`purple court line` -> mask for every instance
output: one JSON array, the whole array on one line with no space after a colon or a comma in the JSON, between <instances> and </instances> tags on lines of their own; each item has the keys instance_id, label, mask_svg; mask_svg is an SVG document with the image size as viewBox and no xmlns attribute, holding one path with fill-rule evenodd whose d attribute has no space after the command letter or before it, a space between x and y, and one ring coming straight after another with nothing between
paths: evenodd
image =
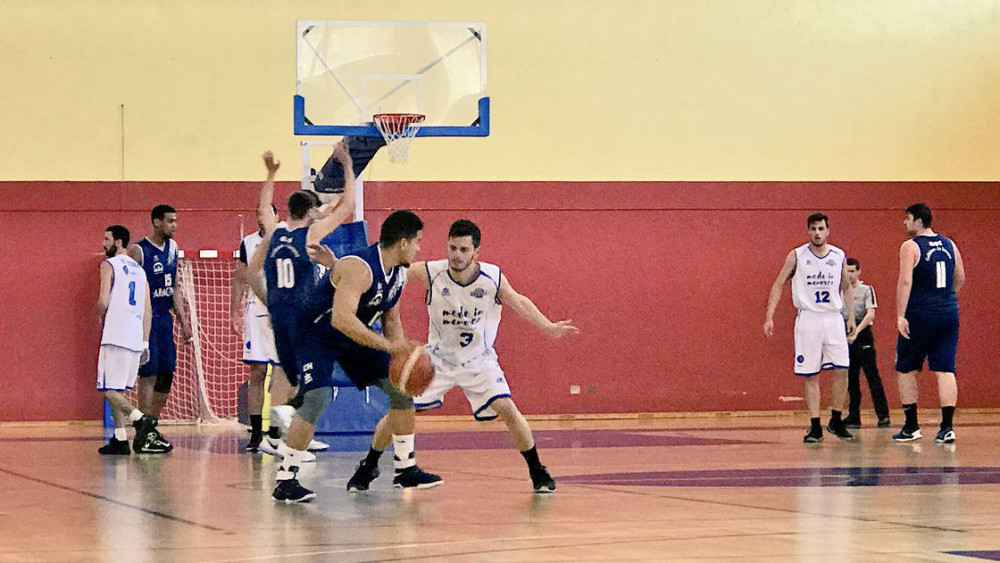
<instances>
[{"instance_id":1,"label":"purple court line","mask_svg":"<svg viewBox=\"0 0 1000 563\"><path fill-rule=\"evenodd\" d=\"M981 550L979 551L946 551L942 553L973 558L996 561L1000 561L1000 550Z\"/></svg>"}]
</instances>

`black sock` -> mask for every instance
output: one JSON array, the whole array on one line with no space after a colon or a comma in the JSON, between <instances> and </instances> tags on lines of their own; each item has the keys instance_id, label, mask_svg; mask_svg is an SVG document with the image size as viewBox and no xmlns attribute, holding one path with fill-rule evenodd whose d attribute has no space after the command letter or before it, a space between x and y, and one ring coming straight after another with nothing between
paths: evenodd
<instances>
[{"instance_id":1,"label":"black sock","mask_svg":"<svg viewBox=\"0 0 1000 563\"><path fill-rule=\"evenodd\" d=\"M942 412L941 429L951 428L953 424L953 418L955 407L953 406L941 407Z\"/></svg>"},{"instance_id":2,"label":"black sock","mask_svg":"<svg viewBox=\"0 0 1000 563\"><path fill-rule=\"evenodd\" d=\"M537 450L537 449L534 445L531 449L520 452L523 457L530 468L535 468L541 466Z\"/></svg>"},{"instance_id":3,"label":"black sock","mask_svg":"<svg viewBox=\"0 0 1000 563\"><path fill-rule=\"evenodd\" d=\"M281 438L281 432L279 426L270 425L268 432L268 436L273 439L277 440Z\"/></svg>"},{"instance_id":4,"label":"black sock","mask_svg":"<svg viewBox=\"0 0 1000 563\"><path fill-rule=\"evenodd\" d=\"M838 423L842 421L842 412L839 410L835 410L831 409L831 420L830 418L831 423Z\"/></svg>"},{"instance_id":5,"label":"black sock","mask_svg":"<svg viewBox=\"0 0 1000 563\"><path fill-rule=\"evenodd\" d=\"M909 430L914 430L920 428L917 419L917 406L916 402L911 404L904 404L903 409L905 420L904 427Z\"/></svg>"},{"instance_id":6,"label":"black sock","mask_svg":"<svg viewBox=\"0 0 1000 563\"><path fill-rule=\"evenodd\" d=\"M810 433L818 433L822 434L821 418L817 417L815 418L811 418L811 428Z\"/></svg>"},{"instance_id":7,"label":"black sock","mask_svg":"<svg viewBox=\"0 0 1000 563\"><path fill-rule=\"evenodd\" d=\"M370 448L368 453L364 461L364 464L370 467L377 466L380 458L384 451L380 451L373 449L375 448Z\"/></svg>"},{"instance_id":8,"label":"black sock","mask_svg":"<svg viewBox=\"0 0 1000 563\"><path fill-rule=\"evenodd\" d=\"M260 438L262 435L262 415L250 415L249 417L251 425L251 434L252 438Z\"/></svg>"}]
</instances>

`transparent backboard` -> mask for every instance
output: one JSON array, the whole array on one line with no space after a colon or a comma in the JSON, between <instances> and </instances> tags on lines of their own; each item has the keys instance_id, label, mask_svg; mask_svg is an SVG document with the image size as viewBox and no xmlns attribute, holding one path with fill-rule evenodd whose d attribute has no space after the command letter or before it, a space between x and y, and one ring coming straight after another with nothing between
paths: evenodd
<instances>
[{"instance_id":1,"label":"transparent backboard","mask_svg":"<svg viewBox=\"0 0 1000 563\"><path fill-rule=\"evenodd\" d=\"M297 94L294 101L295 135L343 135L380 136L372 123L372 115L383 113L415 113L427 116L416 136L487 136L489 132L489 99L486 93L486 27L484 23L446 22L340 21L301 20L297 24Z\"/></svg>"}]
</instances>

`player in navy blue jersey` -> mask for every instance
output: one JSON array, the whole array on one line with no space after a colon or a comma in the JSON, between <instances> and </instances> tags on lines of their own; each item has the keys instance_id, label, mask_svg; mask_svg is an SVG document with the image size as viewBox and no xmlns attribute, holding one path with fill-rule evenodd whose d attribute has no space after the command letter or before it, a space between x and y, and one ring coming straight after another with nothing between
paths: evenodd
<instances>
[{"instance_id":1,"label":"player in navy blue jersey","mask_svg":"<svg viewBox=\"0 0 1000 563\"><path fill-rule=\"evenodd\" d=\"M962 257L955 242L931 230L932 212L923 202L906 207L903 223L910 238L900 247L900 262L897 289L897 327L898 331L896 368L905 418L904 427L892 438L897 441L912 441L922 437L917 418L917 402L918 392L915 374L923 369L925 358L930 371L936 373L942 416L939 430L935 438L935 443L953 443L956 437L953 427L953 417L958 394L955 373L955 361L959 332L959 312L957 296L966 280Z\"/></svg>"},{"instance_id":2,"label":"player in navy blue jersey","mask_svg":"<svg viewBox=\"0 0 1000 563\"><path fill-rule=\"evenodd\" d=\"M148 362L139 368L138 391L139 410L159 418L172 386L176 364L176 347L174 339L174 317L180 325L182 340L185 344L192 339L192 332L185 312L182 291L177 282L178 245L173 238L177 228L176 210L172 206L160 204L152 209L150 215L153 233L130 247L127 254L143 267L147 277L151 296L152 318L149 346L150 357ZM153 440L160 440L157 449L171 449L170 444L160 436L154 436Z\"/></svg>"},{"instance_id":3,"label":"player in navy blue jersey","mask_svg":"<svg viewBox=\"0 0 1000 563\"><path fill-rule=\"evenodd\" d=\"M412 397L396 389L389 381L388 374L391 354L407 349L397 304L406 281L406 269L416 257L423 228L423 222L412 211L400 210L391 214L382 225L378 243L360 251L341 257L305 300L304 326L296 353L301 375L298 407L286 437L287 449L276 477L277 483L271 496L277 501L304 502L315 498L315 493L303 487L297 480L301 460L319 417L332 400L334 365L338 363L358 389L376 385L390 397L390 410L377 425L371 448L348 483L348 491L364 491L379 475L378 460L391 442L394 446L395 488L428 488L442 484L441 477L422 471L416 464L414 453L415 410ZM376 321L382 321L384 336L372 329Z\"/></svg>"}]
</instances>

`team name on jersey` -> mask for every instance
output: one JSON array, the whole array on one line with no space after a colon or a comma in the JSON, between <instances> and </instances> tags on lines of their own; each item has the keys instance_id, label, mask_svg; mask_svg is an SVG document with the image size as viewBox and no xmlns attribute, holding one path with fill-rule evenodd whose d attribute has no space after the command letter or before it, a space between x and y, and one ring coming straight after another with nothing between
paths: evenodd
<instances>
[{"instance_id":1,"label":"team name on jersey","mask_svg":"<svg viewBox=\"0 0 1000 563\"><path fill-rule=\"evenodd\" d=\"M831 274L827 274L820 272L820 273L806 276L806 286L818 286L825 287L832 286L836 283L839 283L839 276L835 276ZM827 265L834 266L837 264L833 260L830 260Z\"/></svg>"},{"instance_id":2,"label":"team name on jersey","mask_svg":"<svg viewBox=\"0 0 1000 563\"><path fill-rule=\"evenodd\" d=\"M173 287L164 287L156 289L152 293L152 297L156 298L161 297L171 297L174 295L174 291Z\"/></svg>"},{"instance_id":3,"label":"team name on jersey","mask_svg":"<svg viewBox=\"0 0 1000 563\"><path fill-rule=\"evenodd\" d=\"M463 306L456 309L441 311L442 321L442 325L469 326L474 326L482 321L485 310L475 307L470 311Z\"/></svg>"},{"instance_id":4,"label":"team name on jersey","mask_svg":"<svg viewBox=\"0 0 1000 563\"><path fill-rule=\"evenodd\" d=\"M942 241L928 241L927 244L929 248L925 254L924 261L930 261L934 254L938 252L943 252L949 258L953 258L951 253L945 248Z\"/></svg>"}]
</instances>

